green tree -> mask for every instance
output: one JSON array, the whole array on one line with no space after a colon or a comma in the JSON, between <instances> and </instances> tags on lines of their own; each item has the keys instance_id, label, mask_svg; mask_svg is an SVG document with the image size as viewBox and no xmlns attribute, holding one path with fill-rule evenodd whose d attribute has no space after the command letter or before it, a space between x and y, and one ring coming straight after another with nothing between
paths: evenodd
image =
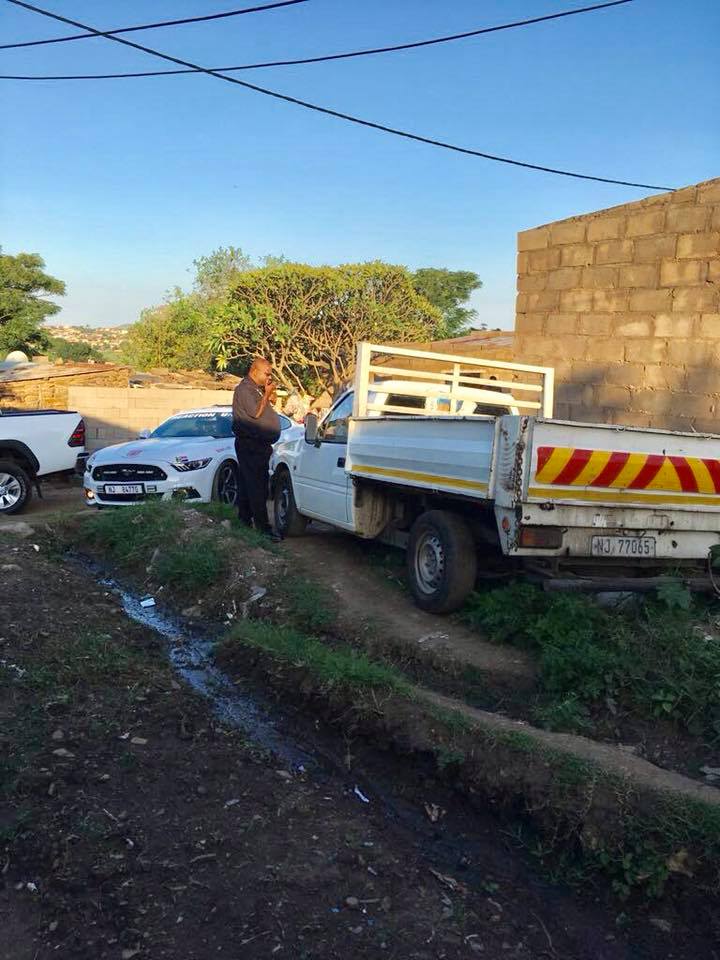
<instances>
[{"instance_id":1,"label":"green tree","mask_svg":"<svg viewBox=\"0 0 720 960\"><path fill-rule=\"evenodd\" d=\"M44 273L45 262L38 254L20 253L14 256L5 254L0 250L0 360L8 352L18 349L31 354L37 354L46 348L48 341L47 333L40 328L43 321L61 309L59 305L44 298L49 295L64 295L66 286L61 280Z\"/></svg>"},{"instance_id":2,"label":"green tree","mask_svg":"<svg viewBox=\"0 0 720 960\"><path fill-rule=\"evenodd\" d=\"M361 340L407 342L432 339L443 329L442 313L415 290L410 273L403 267L376 262L330 267L316 267L295 263L281 263L243 273L236 277L228 301L214 307L213 342L219 368L237 367L254 355L262 355L271 361L279 380L287 386L302 385L311 389L324 385L337 385L349 377L354 367L356 343Z\"/></svg>"},{"instance_id":3,"label":"green tree","mask_svg":"<svg viewBox=\"0 0 720 960\"><path fill-rule=\"evenodd\" d=\"M476 273L469 271L453 271L442 268L420 268L412 276L414 286L417 292L442 312L443 321L440 338L451 338L462 334L468 330L477 315L476 311L466 305L472 292L482 287L482 282Z\"/></svg>"},{"instance_id":4,"label":"green tree","mask_svg":"<svg viewBox=\"0 0 720 960\"><path fill-rule=\"evenodd\" d=\"M130 327L123 349L123 358L137 369L167 368L173 370L210 370L213 364L213 353L210 345L212 325L216 314L213 304L198 294L185 295L178 288L164 306L143 310L139 321Z\"/></svg>"},{"instance_id":5,"label":"green tree","mask_svg":"<svg viewBox=\"0 0 720 960\"><path fill-rule=\"evenodd\" d=\"M82 362L93 361L104 361L103 354L93 345L84 341L68 341L62 338L54 337L49 337L48 354L51 359L60 359L66 361Z\"/></svg>"},{"instance_id":6,"label":"green tree","mask_svg":"<svg viewBox=\"0 0 720 960\"><path fill-rule=\"evenodd\" d=\"M208 299L220 297L226 294L239 274L255 268L251 258L244 253L241 248L229 246L218 248L208 255L200 257L192 262L195 268L194 289L202 297Z\"/></svg>"}]
</instances>

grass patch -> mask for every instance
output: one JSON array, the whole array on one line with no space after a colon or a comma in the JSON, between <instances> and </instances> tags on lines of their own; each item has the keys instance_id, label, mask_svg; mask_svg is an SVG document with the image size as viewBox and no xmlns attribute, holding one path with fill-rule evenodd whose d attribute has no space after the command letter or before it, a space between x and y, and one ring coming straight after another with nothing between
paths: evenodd
<instances>
[{"instance_id":1,"label":"grass patch","mask_svg":"<svg viewBox=\"0 0 720 960\"><path fill-rule=\"evenodd\" d=\"M324 687L342 687L352 691L379 689L408 697L412 692L412 686L405 676L393 668L370 660L366 655L345 645L332 648L292 627L278 626L262 621L246 621L232 631L229 642L238 641L248 646L257 648L283 661L304 667L311 671Z\"/></svg>"},{"instance_id":2,"label":"grass patch","mask_svg":"<svg viewBox=\"0 0 720 960\"><path fill-rule=\"evenodd\" d=\"M335 622L337 615L337 603L330 591L316 583L300 576L289 575L278 582L276 588L287 605L287 613L293 625L299 630L313 634L327 631Z\"/></svg>"},{"instance_id":3,"label":"grass patch","mask_svg":"<svg viewBox=\"0 0 720 960\"><path fill-rule=\"evenodd\" d=\"M487 633L494 641L511 643L538 653L542 694L537 718L550 728L581 731L591 729L593 711L611 718L623 710L649 719L660 718L671 720L691 734L704 736L711 741L720 740L720 639L703 629L699 622L706 611L700 604L692 604L676 591L658 598L647 598L631 613L604 610L586 596L574 594L548 594L530 584L520 583L472 595L462 619Z\"/></svg>"}]
</instances>

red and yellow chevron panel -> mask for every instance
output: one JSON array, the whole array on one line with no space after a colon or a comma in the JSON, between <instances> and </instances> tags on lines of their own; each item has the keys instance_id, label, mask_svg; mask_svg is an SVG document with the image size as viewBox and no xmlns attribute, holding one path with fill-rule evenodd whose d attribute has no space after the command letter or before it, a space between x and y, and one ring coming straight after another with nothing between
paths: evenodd
<instances>
[{"instance_id":1,"label":"red and yellow chevron panel","mask_svg":"<svg viewBox=\"0 0 720 960\"><path fill-rule=\"evenodd\" d=\"M540 446L537 451L536 482L549 485L632 490L663 491L693 494L720 494L720 460L713 459L547 446Z\"/></svg>"}]
</instances>

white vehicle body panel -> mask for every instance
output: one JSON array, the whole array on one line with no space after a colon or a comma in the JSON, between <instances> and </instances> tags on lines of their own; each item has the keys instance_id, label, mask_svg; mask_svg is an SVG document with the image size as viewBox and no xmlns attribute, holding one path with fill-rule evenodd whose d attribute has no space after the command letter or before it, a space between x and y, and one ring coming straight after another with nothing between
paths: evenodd
<instances>
[{"instance_id":1,"label":"white vehicle body panel","mask_svg":"<svg viewBox=\"0 0 720 960\"><path fill-rule=\"evenodd\" d=\"M87 504L93 506L117 506L140 502L148 498L168 500L177 497L185 497L193 503L211 502L217 472L226 461L237 463L233 436L182 436L165 438L151 436L103 448L89 457L85 469L84 482ZM231 421L231 407L223 406L181 412L169 418L157 430L187 418L213 418L222 417L225 428ZM281 417L284 436L302 434L302 429L285 417ZM201 468L188 470L178 469L176 465L207 461Z\"/></svg>"},{"instance_id":2,"label":"white vehicle body panel","mask_svg":"<svg viewBox=\"0 0 720 960\"><path fill-rule=\"evenodd\" d=\"M39 465L35 474L40 477L49 474L74 470L78 457L84 453L84 444L70 446L68 442L73 433L81 422L80 413L48 410L49 411L0 412L0 451L4 442L16 442L24 445L35 457Z\"/></svg>"}]
</instances>

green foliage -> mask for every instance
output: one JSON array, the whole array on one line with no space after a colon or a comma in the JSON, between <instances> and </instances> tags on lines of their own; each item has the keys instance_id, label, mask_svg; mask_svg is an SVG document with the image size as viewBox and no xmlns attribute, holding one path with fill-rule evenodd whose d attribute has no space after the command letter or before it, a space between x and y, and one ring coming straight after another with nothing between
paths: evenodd
<instances>
[{"instance_id":1,"label":"green foliage","mask_svg":"<svg viewBox=\"0 0 720 960\"><path fill-rule=\"evenodd\" d=\"M195 272L194 287L197 293L204 298L211 299L225 296L240 273L253 269L254 265L250 257L243 253L242 248L230 246L226 248L220 247L208 255L202 256L193 261Z\"/></svg>"},{"instance_id":2,"label":"green foliage","mask_svg":"<svg viewBox=\"0 0 720 960\"><path fill-rule=\"evenodd\" d=\"M540 719L553 728L583 730L591 726L591 711L611 716L623 710L647 717L666 717L693 733L720 738L720 640L697 626L694 621L701 611L685 608L685 592L668 591L661 601L647 599L636 613L603 610L589 597L573 594L548 594L530 585L519 582L508 587L474 594L464 613L465 619L499 642L509 642L538 652L542 698L538 711Z\"/></svg>"},{"instance_id":3,"label":"green foliage","mask_svg":"<svg viewBox=\"0 0 720 960\"><path fill-rule=\"evenodd\" d=\"M337 613L334 597L325 589L313 581L300 577L291 575L284 578L278 585L284 601L287 603L292 621L299 629L316 633L328 630L335 621Z\"/></svg>"},{"instance_id":4,"label":"green foliage","mask_svg":"<svg viewBox=\"0 0 720 960\"><path fill-rule=\"evenodd\" d=\"M92 344L82 341L71 342L58 337L50 337L48 345L48 354L51 359L60 359L66 361L82 362L93 361L103 361L103 354L95 347Z\"/></svg>"},{"instance_id":5,"label":"green foliage","mask_svg":"<svg viewBox=\"0 0 720 960\"><path fill-rule=\"evenodd\" d=\"M415 290L430 303L441 311L443 319L442 325L437 335L439 339L450 338L460 335L468 330L478 313L466 305L472 292L482 287L482 282L473 271L454 271L438 268L421 268L414 272L412 279Z\"/></svg>"},{"instance_id":6,"label":"green foliage","mask_svg":"<svg viewBox=\"0 0 720 960\"><path fill-rule=\"evenodd\" d=\"M340 687L358 691L374 689L389 691L401 695L408 695L412 688L406 678L398 671L388 666L372 661L363 653L344 645L331 648L318 640L290 627L282 627L266 622L248 620L239 625L231 634L231 639L262 650L284 661L308 668L325 687Z\"/></svg>"},{"instance_id":7,"label":"green foliage","mask_svg":"<svg viewBox=\"0 0 720 960\"><path fill-rule=\"evenodd\" d=\"M210 345L211 330L215 319L215 307L197 294L184 295L180 290L176 290L165 305L143 311L139 321L130 327L123 349L123 355L126 361L139 370L162 368L173 370L211 370L213 366L213 357Z\"/></svg>"},{"instance_id":8,"label":"green foliage","mask_svg":"<svg viewBox=\"0 0 720 960\"><path fill-rule=\"evenodd\" d=\"M20 253L15 256L0 253L0 359L4 359L4 355L13 350L22 350L31 354L42 352L47 344L47 334L40 328L43 321L60 310L60 306L44 298L48 295L64 295L66 284L44 272L45 263L38 254Z\"/></svg>"},{"instance_id":9,"label":"green foliage","mask_svg":"<svg viewBox=\"0 0 720 960\"><path fill-rule=\"evenodd\" d=\"M159 552L153 565L155 574L163 583L192 590L213 584L227 569L227 559L214 529L202 529L193 532L192 549L180 538L183 527L182 513L185 508L180 504L160 502L140 504L131 510L123 509L105 511L87 519L85 528L87 539L103 548L112 559L123 565L147 564L157 547Z\"/></svg>"},{"instance_id":10,"label":"green foliage","mask_svg":"<svg viewBox=\"0 0 720 960\"><path fill-rule=\"evenodd\" d=\"M669 609L673 609L690 610L692 603L692 597L690 592L687 587L676 581L672 581L661 585L657 589L657 598Z\"/></svg>"},{"instance_id":11,"label":"green foliage","mask_svg":"<svg viewBox=\"0 0 720 960\"><path fill-rule=\"evenodd\" d=\"M431 340L442 327L441 313L417 293L407 269L378 262L318 268L296 263L283 263L239 274L235 279L227 302L217 308L213 339L217 363L221 369L245 364L252 356L263 355L272 362L279 381L287 386L301 386L315 390L326 384L339 385L351 375L355 359L355 345L360 340L389 341Z\"/></svg>"}]
</instances>

